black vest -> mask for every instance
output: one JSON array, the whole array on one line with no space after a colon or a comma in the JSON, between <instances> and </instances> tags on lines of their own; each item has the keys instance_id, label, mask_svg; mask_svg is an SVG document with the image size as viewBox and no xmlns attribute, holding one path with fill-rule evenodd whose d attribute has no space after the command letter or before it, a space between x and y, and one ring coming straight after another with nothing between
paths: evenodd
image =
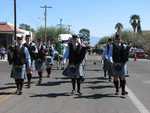
<instances>
[{"instance_id":1,"label":"black vest","mask_svg":"<svg viewBox=\"0 0 150 113\"><path fill-rule=\"evenodd\" d=\"M18 46L15 46L13 56L13 64L19 66L20 66L26 63L25 58L25 48L23 45L20 49Z\"/></svg>"},{"instance_id":2,"label":"black vest","mask_svg":"<svg viewBox=\"0 0 150 113\"><path fill-rule=\"evenodd\" d=\"M129 49L129 47L124 47L123 43L120 44L122 45L118 45L114 43L113 44L113 54L112 52L113 61L116 63L124 63L128 61Z\"/></svg>"}]
</instances>

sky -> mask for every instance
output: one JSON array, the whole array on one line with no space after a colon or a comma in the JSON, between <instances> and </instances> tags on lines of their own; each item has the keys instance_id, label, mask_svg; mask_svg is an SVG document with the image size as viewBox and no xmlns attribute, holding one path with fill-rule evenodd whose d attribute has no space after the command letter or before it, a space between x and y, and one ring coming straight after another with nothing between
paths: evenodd
<instances>
[{"instance_id":1,"label":"sky","mask_svg":"<svg viewBox=\"0 0 150 113\"><path fill-rule=\"evenodd\" d=\"M150 5L150 0L16 0L17 2L17 23L18 25L22 23L28 24L32 27L36 29L40 26L44 25L44 9L40 8L40 6L45 6L43 5L52 6L52 8L48 9L47 24L49 26L54 26L58 24L59 24L59 19L61 18L63 19L62 23L65 25L71 25L71 30L76 33L82 28L86 28L90 30L92 44L95 44L101 37L106 36L112 35L115 31L114 27L116 23L121 22L123 25L125 30L126 29L132 30L131 26L129 23L130 16L134 14L138 14L141 18L141 25L143 30L150 30L150 13L149 15L150 8L149 3ZM13 23L13 1L15 0L0 0L0 21L6 22Z\"/></svg>"}]
</instances>

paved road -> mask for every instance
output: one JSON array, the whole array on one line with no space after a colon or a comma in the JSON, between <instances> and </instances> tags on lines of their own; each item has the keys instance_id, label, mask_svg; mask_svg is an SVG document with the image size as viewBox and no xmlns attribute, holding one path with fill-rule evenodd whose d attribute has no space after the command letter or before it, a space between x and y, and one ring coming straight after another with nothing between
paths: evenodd
<instances>
[{"instance_id":1,"label":"paved road","mask_svg":"<svg viewBox=\"0 0 150 113\"><path fill-rule=\"evenodd\" d=\"M6 62L0 62L0 113L149 113L150 109L150 79L149 72L150 74L150 61L142 60L135 62L131 60L129 63L129 70L130 76L128 80L127 88L130 93L125 99L120 96L114 96L114 90L112 82L108 82L107 80L103 79L103 75L102 66L95 56L91 56L93 57L88 57L88 61L86 65L86 78L82 86L82 90L83 96L74 95L70 95L71 89L71 85L70 80L62 76L62 71L58 70L54 67L51 78L46 78L45 76L41 86L36 86L37 80L38 80L36 75L34 75L31 89L27 89L24 85L24 94L20 96L14 95L13 92L15 92L15 85L13 81L9 78L10 66L8 66ZM96 61L96 65L92 64L94 59Z\"/></svg>"}]
</instances>

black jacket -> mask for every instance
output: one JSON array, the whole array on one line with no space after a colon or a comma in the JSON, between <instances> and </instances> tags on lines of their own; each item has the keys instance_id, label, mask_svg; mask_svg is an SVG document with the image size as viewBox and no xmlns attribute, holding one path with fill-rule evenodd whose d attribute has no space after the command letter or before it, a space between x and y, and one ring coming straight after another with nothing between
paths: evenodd
<instances>
[{"instance_id":1,"label":"black jacket","mask_svg":"<svg viewBox=\"0 0 150 113\"><path fill-rule=\"evenodd\" d=\"M113 50L112 54L113 62L116 63L126 63L128 61L129 53L129 46L126 46L126 48L122 42L120 45L118 45L114 43L113 44L113 48L112 52Z\"/></svg>"},{"instance_id":2,"label":"black jacket","mask_svg":"<svg viewBox=\"0 0 150 113\"><path fill-rule=\"evenodd\" d=\"M78 45L76 49L73 49L73 46L70 42L69 45L69 64L75 64L73 65L81 64L84 58L85 58L86 50L87 50L86 47L82 47L81 45Z\"/></svg>"}]
</instances>

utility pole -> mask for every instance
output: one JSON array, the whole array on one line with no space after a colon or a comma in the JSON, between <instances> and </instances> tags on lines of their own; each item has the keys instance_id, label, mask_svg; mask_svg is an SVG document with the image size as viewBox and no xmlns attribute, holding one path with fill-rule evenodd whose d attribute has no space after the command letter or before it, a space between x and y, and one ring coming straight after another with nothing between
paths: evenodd
<instances>
[{"instance_id":1,"label":"utility pole","mask_svg":"<svg viewBox=\"0 0 150 113\"><path fill-rule=\"evenodd\" d=\"M14 0L14 35L13 44L16 40L16 36L17 32L16 27L17 22L16 21L16 0Z\"/></svg>"},{"instance_id":2,"label":"utility pole","mask_svg":"<svg viewBox=\"0 0 150 113\"><path fill-rule=\"evenodd\" d=\"M62 23L63 19L61 17L59 20L59 24L57 25L60 25L60 35L62 32Z\"/></svg>"},{"instance_id":3,"label":"utility pole","mask_svg":"<svg viewBox=\"0 0 150 113\"><path fill-rule=\"evenodd\" d=\"M62 33L62 26L64 25L62 24L63 19L62 18L59 19L59 24L56 25L58 26L59 29L59 35ZM57 40L59 40L58 37ZM59 36L58 36L59 37Z\"/></svg>"},{"instance_id":4,"label":"utility pole","mask_svg":"<svg viewBox=\"0 0 150 113\"><path fill-rule=\"evenodd\" d=\"M46 43L47 39L47 8L53 8L51 6L43 5L45 6L41 6L40 8L44 8L44 12L45 22L45 37L44 35L45 38L44 39Z\"/></svg>"}]
</instances>

